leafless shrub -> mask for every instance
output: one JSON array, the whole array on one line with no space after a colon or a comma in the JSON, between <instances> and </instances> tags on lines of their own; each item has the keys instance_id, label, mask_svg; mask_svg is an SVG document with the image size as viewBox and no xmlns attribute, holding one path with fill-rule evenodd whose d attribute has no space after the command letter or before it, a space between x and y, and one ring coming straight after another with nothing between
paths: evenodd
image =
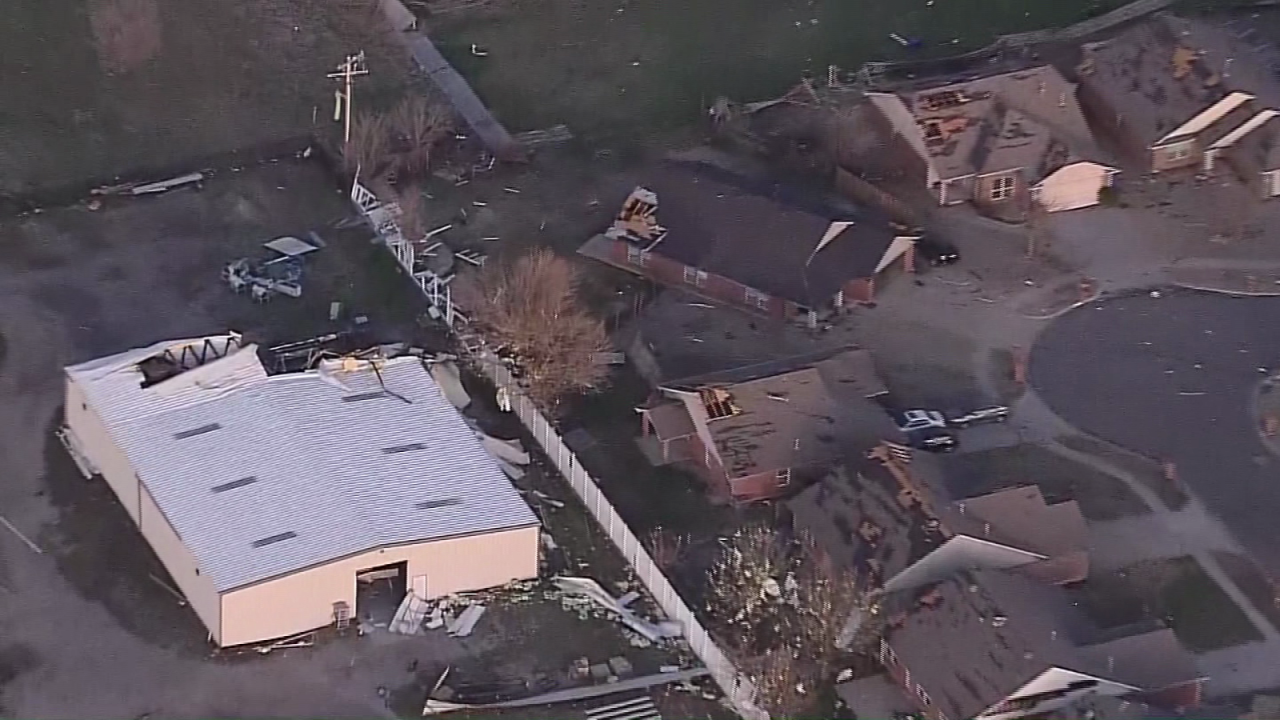
<instances>
[{"instance_id":1,"label":"leafless shrub","mask_svg":"<svg viewBox=\"0 0 1280 720\"><path fill-rule=\"evenodd\" d=\"M420 95L405 97L394 109L389 116L389 127L398 144L396 159L397 172L405 177L425 177L429 171L436 145L453 130L453 123L449 111L441 105L432 103Z\"/></svg>"},{"instance_id":2,"label":"leafless shrub","mask_svg":"<svg viewBox=\"0 0 1280 720\"><path fill-rule=\"evenodd\" d=\"M857 638L843 638L851 617L867 615L867 593L854 576L838 567L808 536L792 546L785 545L769 527L754 525L740 529L726 544L711 573L708 610L717 621L726 625L723 638L738 662L756 686L758 702L775 717L799 717L812 711L819 687L830 680L843 641Z\"/></svg>"},{"instance_id":3,"label":"leafless shrub","mask_svg":"<svg viewBox=\"0 0 1280 720\"><path fill-rule=\"evenodd\" d=\"M402 187L398 187L393 195L400 210L400 215L397 221L403 236L408 240L417 241L427 234L426 209L421 190L415 185L408 185Z\"/></svg>"},{"instance_id":4,"label":"leafless shrub","mask_svg":"<svg viewBox=\"0 0 1280 720\"><path fill-rule=\"evenodd\" d=\"M657 526L649 534L650 553L657 565L664 570L672 568L681 561L688 546L688 536L675 533L671 531Z\"/></svg>"},{"instance_id":5,"label":"leafless shrub","mask_svg":"<svg viewBox=\"0 0 1280 720\"><path fill-rule=\"evenodd\" d=\"M545 249L537 249L505 262L491 262L475 274L459 279L456 296L464 310L469 310L490 341L513 359L529 396L545 408L554 409L566 394L597 388L607 378L608 368L599 362L598 354L610 350L609 341L603 323L585 310L579 302L580 277L575 267L567 260Z\"/></svg>"},{"instance_id":6,"label":"leafless shrub","mask_svg":"<svg viewBox=\"0 0 1280 720\"><path fill-rule=\"evenodd\" d=\"M383 115L369 113L358 113L352 122L350 139L341 148L342 167L348 173L357 175L371 182L386 176L390 165L387 121Z\"/></svg>"},{"instance_id":7,"label":"leafless shrub","mask_svg":"<svg viewBox=\"0 0 1280 720\"><path fill-rule=\"evenodd\" d=\"M124 73L139 67L160 53L162 41L162 26L157 0L93 0L89 8L90 27L101 66L110 73Z\"/></svg>"}]
</instances>

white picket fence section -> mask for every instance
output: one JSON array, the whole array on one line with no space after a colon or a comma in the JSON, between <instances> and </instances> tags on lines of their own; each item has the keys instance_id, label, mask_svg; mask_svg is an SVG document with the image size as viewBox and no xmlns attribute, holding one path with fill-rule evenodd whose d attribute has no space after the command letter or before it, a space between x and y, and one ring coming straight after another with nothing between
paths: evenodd
<instances>
[{"instance_id":1,"label":"white picket fence section","mask_svg":"<svg viewBox=\"0 0 1280 720\"><path fill-rule=\"evenodd\" d=\"M769 720L769 714L757 705L754 685L740 672L718 646L599 488L597 482L582 466L551 424L523 392L508 370L496 356L480 349L476 364L489 379L510 398L511 410L518 417L634 571L641 582L669 618L681 623L686 641L732 704L736 712L746 720ZM373 192L356 182L352 186L351 200L423 292L431 306L456 330L455 319L466 320L453 305L445 282L433 275L420 277L414 270L414 246L403 238L394 220L395 208L379 201Z\"/></svg>"}]
</instances>

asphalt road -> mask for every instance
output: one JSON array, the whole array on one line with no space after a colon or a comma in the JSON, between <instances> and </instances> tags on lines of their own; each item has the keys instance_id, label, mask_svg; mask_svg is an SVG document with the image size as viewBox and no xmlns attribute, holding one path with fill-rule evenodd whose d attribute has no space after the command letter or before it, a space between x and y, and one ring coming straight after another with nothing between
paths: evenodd
<instances>
[{"instance_id":1,"label":"asphalt road","mask_svg":"<svg viewBox=\"0 0 1280 720\"><path fill-rule=\"evenodd\" d=\"M1270 572L1280 572L1280 460L1261 443L1251 409L1256 386L1280 365L1280 298L1238 298L1192 291L1162 291L1158 299L1143 293L1086 306L1057 319L1044 331L1030 355L1030 381L1042 398L1063 419L1086 432L1155 459L1175 461L1182 480Z\"/></svg>"}]
</instances>

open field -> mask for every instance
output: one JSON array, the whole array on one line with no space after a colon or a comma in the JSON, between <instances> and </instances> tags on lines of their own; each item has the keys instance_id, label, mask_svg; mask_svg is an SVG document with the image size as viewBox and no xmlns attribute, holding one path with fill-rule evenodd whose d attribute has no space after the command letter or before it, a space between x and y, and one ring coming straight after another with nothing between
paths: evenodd
<instances>
[{"instance_id":1,"label":"open field","mask_svg":"<svg viewBox=\"0 0 1280 720\"><path fill-rule=\"evenodd\" d=\"M753 101L781 93L807 71L823 74L829 64L855 70L863 61L956 53L986 45L998 34L1065 25L1123 4L1120 0L870 0L722 0L718 2L689 2L682 0L499 0L491 10L428 17L427 30L440 39L442 49L507 125L521 130L563 123L601 142L638 141L637 130L649 136L694 125L718 94ZM921 51L909 52L889 38L890 32L924 41ZM475 57L469 50L474 42L490 51L487 57Z\"/></svg>"},{"instance_id":2,"label":"open field","mask_svg":"<svg viewBox=\"0 0 1280 720\"><path fill-rule=\"evenodd\" d=\"M0 195L23 194L110 180L115 175L168 169L201 158L310 133L314 125L329 128L334 82L325 77L348 52L368 50L371 75L360 82L364 99L381 98L404 84L408 65L395 59L393 47L360 8L365 0L299 0L194 2L185 0L14 0L5 5L5 22L0 25L0 91L11 100L0 114Z\"/></svg>"}]
</instances>

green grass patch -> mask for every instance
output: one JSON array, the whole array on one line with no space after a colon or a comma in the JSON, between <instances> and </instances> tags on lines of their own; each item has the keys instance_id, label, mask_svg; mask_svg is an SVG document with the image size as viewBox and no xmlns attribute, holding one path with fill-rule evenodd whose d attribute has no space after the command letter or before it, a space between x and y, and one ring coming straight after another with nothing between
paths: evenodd
<instances>
[{"instance_id":1,"label":"green grass patch","mask_svg":"<svg viewBox=\"0 0 1280 720\"><path fill-rule=\"evenodd\" d=\"M778 95L808 71L823 75L830 63L852 71L866 61L953 55L987 45L999 34L1067 25L1124 3L1120 0L868 0L859 3L846 0L648 0L639 3L622 0L518 0L491 13L432 19L429 31L440 40L441 48L503 121L520 130L567 122L575 131L615 141L636 140L635 131L662 132L693 126L718 94L749 101ZM922 50L906 50L889 37L891 33L923 41ZM469 49L474 42L490 50L487 57L476 57Z\"/></svg>"}]
</instances>

